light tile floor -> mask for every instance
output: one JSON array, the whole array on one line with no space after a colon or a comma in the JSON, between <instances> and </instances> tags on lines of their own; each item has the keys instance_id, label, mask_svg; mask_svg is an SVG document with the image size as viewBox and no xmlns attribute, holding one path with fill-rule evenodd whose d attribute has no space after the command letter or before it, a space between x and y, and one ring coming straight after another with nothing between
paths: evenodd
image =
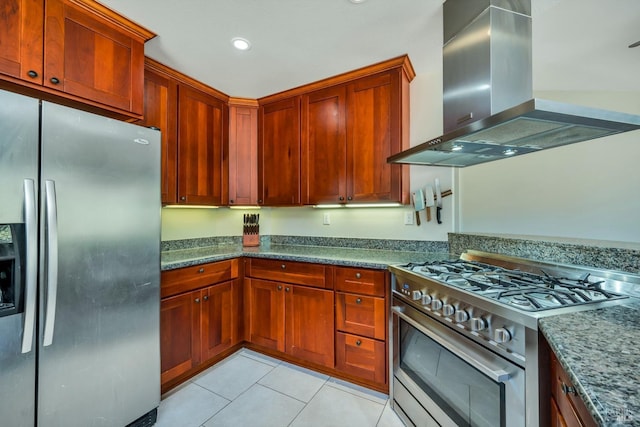
<instances>
[{"instance_id":1,"label":"light tile floor","mask_svg":"<svg viewBox=\"0 0 640 427\"><path fill-rule=\"evenodd\" d=\"M403 427L404 425L390 408L387 395L284 362L246 349L242 349L164 396L159 408L157 427L241 427L245 426L256 427Z\"/></svg>"}]
</instances>

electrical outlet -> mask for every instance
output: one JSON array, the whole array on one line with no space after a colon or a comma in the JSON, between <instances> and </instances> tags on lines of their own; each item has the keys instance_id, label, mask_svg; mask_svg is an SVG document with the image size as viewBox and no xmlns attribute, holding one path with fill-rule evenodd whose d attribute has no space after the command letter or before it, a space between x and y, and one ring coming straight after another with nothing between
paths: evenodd
<instances>
[{"instance_id":1,"label":"electrical outlet","mask_svg":"<svg viewBox=\"0 0 640 427\"><path fill-rule=\"evenodd\" d=\"M407 225L413 225L414 223L414 218L415 212L411 211L412 212L405 212L404 219L404 224Z\"/></svg>"},{"instance_id":2,"label":"electrical outlet","mask_svg":"<svg viewBox=\"0 0 640 427\"><path fill-rule=\"evenodd\" d=\"M323 225L330 225L331 221L330 220L330 212L329 214L328 212L323 214Z\"/></svg>"}]
</instances>

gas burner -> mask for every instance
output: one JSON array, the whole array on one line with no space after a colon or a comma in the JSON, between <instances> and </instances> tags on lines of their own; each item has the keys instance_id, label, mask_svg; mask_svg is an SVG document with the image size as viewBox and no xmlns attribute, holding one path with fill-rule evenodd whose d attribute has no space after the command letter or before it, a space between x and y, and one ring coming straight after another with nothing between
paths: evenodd
<instances>
[{"instance_id":1,"label":"gas burner","mask_svg":"<svg viewBox=\"0 0 640 427\"><path fill-rule=\"evenodd\" d=\"M509 301L509 303L520 307L530 307L533 305L531 301L526 297L523 295L514 295Z\"/></svg>"}]
</instances>

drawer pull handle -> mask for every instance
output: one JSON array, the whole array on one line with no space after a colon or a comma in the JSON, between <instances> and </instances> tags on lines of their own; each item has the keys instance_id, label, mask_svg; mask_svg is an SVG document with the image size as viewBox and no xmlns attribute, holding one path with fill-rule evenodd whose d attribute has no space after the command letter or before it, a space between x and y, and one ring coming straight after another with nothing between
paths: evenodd
<instances>
[{"instance_id":1,"label":"drawer pull handle","mask_svg":"<svg viewBox=\"0 0 640 427\"><path fill-rule=\"evenodd\" d=\"M282 290L282 285L278 285L277 288L278 290Z\"/></svg>"},{"instance_id":2,"label":"drawer pull handle","mask_svg":"<svg viewBox=\"0 0 640 427\"><path fill-rule=\"evenodd\" d=\"M53 76L50 80L51 83L56 85L60 83L60 80L58 78L54 77Z\"/></svg>"},{"instance_id":3,"label":"drawer pull handle","mask_svg":"<svg viewBox=\"0 0 640 427\"><path fill-rule=\"evenodd\" d=\"M361 277L361 273L356 273L355 277L358 279L362 278Z\"/></svg>"},{"instance_id":4,"label":"drawer pull handle","mask_svg":"<svg viewBox=\"0 0 640 427\"><path fill-rule=\"evenodd\" d=\"M38 77L38 73L37 72L33 70L29 70L27 74L29 77L34 78Z\"/></svg>"},{"instance_id":5,"label":"drawer pull handle","mask_svg":"<svg viewBox=\"0 0 640 427\"><path fill-rule=\"evenodd\" d=\"M206 270L204 268L200 268L198 271L198 273L202 273Z\"/></svg>"},{"instance_id":6,"label":"drawer pull handle","mask_svg":"<svg viewBox=\"0 0 640 427\"><path fill-rule=\"evenodd\" d=\"M357 340L356 342L356 346L360 346L362 344L361 340Z\"/></svg>"},{"instance_id":7,"label":"drawer pull handle","mask_svg":"<svg viewBox=\"0 0 640 427\"><path fill-rule=\"evenodd\" d=\"M562 382L561 387L563 394L572 394L575 396L577 396L577 391L575 387L566 385L567 384L563 383Z\"/></svg>"},{"instance_id":8,"label":"drawer pull handle","mask_svg":"<svg viewBox=\"0 0 640 427\"><path fill-rule=\"evenodd\" d=\"M200 298L195 298L195 303L200 303Z\"/></svg>"},{"instance_id":9,"label":"drawer pull handle","mask_svg":"<svg viewBox=\"0 0 640 427\"><path fill-rule=\"evenodd\" d=\"M357 298L355 302L357 303L355 304L361 304L362 301L361 298Z\"/></svg>"},{"instance_id":10,"label":"drawer pull handle","mask_svg":"<svg viewBox=\"0 0 640 427\"><path fill-rule=\"evenodd\" d=\"M286 269L286 265L284 264L283 264L281 265L281 269L284 269L282 270Z\"/></svg>"}]
</instances>

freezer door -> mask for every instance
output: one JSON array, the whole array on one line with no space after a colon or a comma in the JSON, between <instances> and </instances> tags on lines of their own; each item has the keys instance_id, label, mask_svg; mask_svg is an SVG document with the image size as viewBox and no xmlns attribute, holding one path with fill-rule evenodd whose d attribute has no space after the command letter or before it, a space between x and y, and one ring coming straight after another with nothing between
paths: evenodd
<instances>
[{"instance_id":1,"label":"freezer door","mask_svg":"<svg viewBox=\"0 0 640 427\"><path fill-rule=\"evenodd\" d=\"M0 426L33 427L35 418L35 345L29 345L23 349L23 343L32 344L34 335L35 297L37 258L37 247L31 247L31 258L27 264L26 257L27 241L26 224L31 223L32 233L37 233L37 217L35 199L38 173L39 101L0 90L0 304L14 302L18 307L0 309ZM30 296L25 293L28 264L32 267ZM25 295L30 298L29 317L25 313ZM31 245L37 245L37 235L33 234ZM30 219L25 216L28 211L32 214ZM30 188L25 188L25 180Z\"/></svg>"},{"instance_id":2,"label":"freezer door","mask_svg":"<svg viewBox=\"0 0 640 427\"><path fill-rule=\"evenodd\" d=\"M160 396L159 321L160 235L160 133L153 130L44 102L42 108L41 239L44 254L41 265L41 329L38 389L38 424L43 426L88 427L125 426L159 405Z\"/></svg>"}]
</instances>

